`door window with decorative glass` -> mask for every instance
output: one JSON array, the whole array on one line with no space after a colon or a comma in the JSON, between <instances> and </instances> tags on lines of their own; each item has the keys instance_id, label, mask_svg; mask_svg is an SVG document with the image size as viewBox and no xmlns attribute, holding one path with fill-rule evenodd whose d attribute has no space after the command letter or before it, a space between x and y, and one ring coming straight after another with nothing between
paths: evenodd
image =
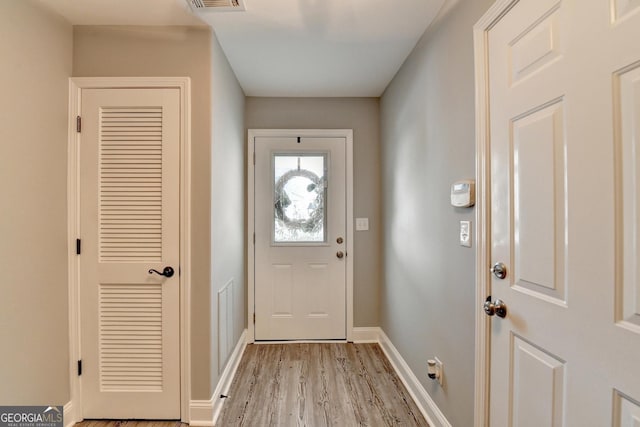
<instances>
[{"instance_id":1,"label":"door window with decorative glass","mask_svg":"<svg viewBox=\"0 0 640 427\"><path fill-rule=\"evenodd\" d=\"M272 160L273 184L273 244L302 243L326 243L327 164L328 160L328 153L275 153Z\"/></svg>"}]
</instances>

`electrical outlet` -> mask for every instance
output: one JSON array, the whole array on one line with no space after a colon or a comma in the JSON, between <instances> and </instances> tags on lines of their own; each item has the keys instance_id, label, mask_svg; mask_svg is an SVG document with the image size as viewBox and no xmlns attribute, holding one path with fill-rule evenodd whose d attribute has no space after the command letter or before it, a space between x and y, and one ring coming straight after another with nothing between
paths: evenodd
<instances>
[{"instance_id":1,"label":"electrical outlet","mask_svg":"<svg viewBox=\"0 0 640 427\"><path fill-rule=\"evenodd\" d=\"M429 359L427 362L428 372L428 377L432 379L437 380L440 385L443 386L443 363L436 357L433 359Z\"/></svg>"}]
</instances>

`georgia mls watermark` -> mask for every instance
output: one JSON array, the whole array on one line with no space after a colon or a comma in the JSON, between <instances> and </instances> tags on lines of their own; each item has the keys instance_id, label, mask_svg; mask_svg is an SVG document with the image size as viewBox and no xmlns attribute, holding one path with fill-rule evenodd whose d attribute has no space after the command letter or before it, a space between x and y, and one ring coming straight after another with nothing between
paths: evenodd
<instances>
[{"instance_id":1,"label":"georgia mls watermark","mask_svg":"<svg viewBox=\"0 0 640 427\"><path fill-rule=\"evenodd\" d=\"M0 427L63 427L63 406L0 406Z\"/></svg>"}]
</instances>

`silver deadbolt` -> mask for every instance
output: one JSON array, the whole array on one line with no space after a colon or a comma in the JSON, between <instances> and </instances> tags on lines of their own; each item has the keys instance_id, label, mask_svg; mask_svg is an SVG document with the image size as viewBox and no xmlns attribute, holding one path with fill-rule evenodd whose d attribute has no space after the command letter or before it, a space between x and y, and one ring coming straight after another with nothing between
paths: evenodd
<instances>
[{"instance_id":1,"label":"silver deadbolt","mask_svg":"<svg viewBox=\"0 0 640 427\"><path fill-rule=\"evenodd\" d=\"M338 237L336 240L338 244L342 244L344 241L345 240L341 237Z\"/></svg>"},{"instance_id":2,"label":"silver deadbolt","mask_svg":"<svg viewBox=\"0 0 640 427\"><path fill-rule=\"evenodd\" d=\"M491 267L491 271L497 279L505 279L507 275L507 269L506 265L501 262L498 262Z\"/></svg>"},{"instance_id":3,"label":"silver deadbolt","mask_svg":"<svg viewBox=\"0 0 640 427\"><path fill-rule=\"evenodd\" d=\"M489 316L496 315L501 318L505 318L507 314L507 309L506 305L502 300L498 299L494 302L491 301L491 296L488 296L483 306L485 313Z\"/></svg>"}]
</instances>

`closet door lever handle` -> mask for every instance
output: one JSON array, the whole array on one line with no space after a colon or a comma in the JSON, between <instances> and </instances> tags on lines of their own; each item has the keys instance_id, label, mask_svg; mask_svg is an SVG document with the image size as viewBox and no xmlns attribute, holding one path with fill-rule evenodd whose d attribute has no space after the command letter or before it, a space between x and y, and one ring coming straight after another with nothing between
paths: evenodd
<instances>
[{"instance_id":1,"label":"closet door lever handle","mask_svg":"<svg viewBox=\"0 0 640 427\"><path fill-rule=\"evenodd\" d=\"M152 269L148 270L149 274L155 273L162 276L169 278L173 276L174 274L174 270L172 267L168 266L164 268L162 272Z\"/></svg>"}]
</instances>

